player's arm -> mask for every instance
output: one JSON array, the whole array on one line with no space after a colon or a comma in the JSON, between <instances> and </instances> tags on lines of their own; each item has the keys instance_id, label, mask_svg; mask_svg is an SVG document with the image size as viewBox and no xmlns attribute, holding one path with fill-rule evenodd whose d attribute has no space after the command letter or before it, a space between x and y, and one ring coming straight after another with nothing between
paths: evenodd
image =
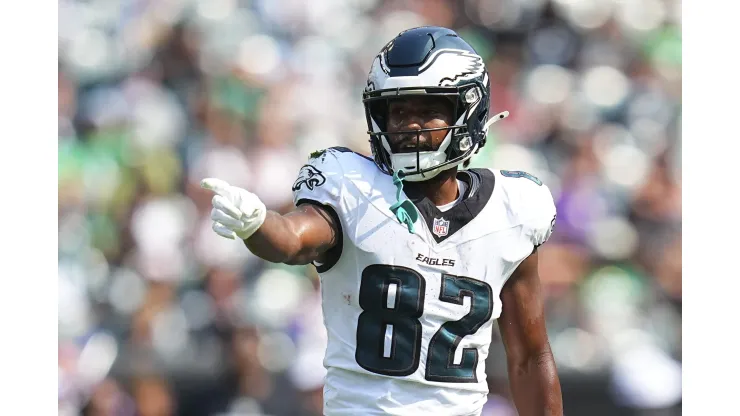
<instances>
[{"instance_id":1,"label":"player's arm","mask_svg":"<svg viewBox=\"0 0 740 416\"><path fill-rule=\"evenodd\" d=\"M340 226L335 214L328 209L312 204L301 204L293 212L283 215L269 210L263 224L255 233L244 241L249 250L259 257L271 262L295 265L302 265L314 262L324 262L323 255L337 244L339 240Z\"/></svg>"},{"instance_id":2,"label":"player's arm","mask_svg":"<svg viewBox=\"0 0 740 416\"><path fill-rule=\"evenodd\" d=\"M314 262L317 268L329 269L340 258L342 245L342 228L339 215L348 204L342 198L344 186L344 169L338 155L346 152L338 148L332 148L313 153L306 164L302 166L292 187L295 210L285 215L268 210L256 195L244 189L232 186L218 179L204 179L202 187L214 191L212 216L214 232L224 237L243 240L250 251L256 255L270 262L300 265Z\"/></svg>"},{"instance_id":3,"label":"player's arm","mask_svg":"<svg viewBox=\"0 0 740 416\"><path fill-rule=\"evenodd\" d=\"M309 263L315 261L321 262L324 254L338 243L341 235L341 229L337 218L331 209L308 203L300 203L295 210L285 215L272 211L268 211L260 199L251 192L231 185L219 179L210 178L202 181L202 186L216 194L213 198L211 216L214 231L223 237L233 239L242 239L249 250L256 255L270 262L296 265Z\"/></svg>"},{"instance_id":4,"label":"player's arm","mask_svg":"<svg viewBox=\"0 0 740 416\"><path fill-rule=\"evenodd\" d=\"M553 356L546 331L543 300L538 272L538 255L536 251L522 262L505 285L501 293L502 313L498 321L507 356L507 363L510 387L516 408L520 416L558 416L563 415L561 388Z\"/></svg>"}]
</instances>

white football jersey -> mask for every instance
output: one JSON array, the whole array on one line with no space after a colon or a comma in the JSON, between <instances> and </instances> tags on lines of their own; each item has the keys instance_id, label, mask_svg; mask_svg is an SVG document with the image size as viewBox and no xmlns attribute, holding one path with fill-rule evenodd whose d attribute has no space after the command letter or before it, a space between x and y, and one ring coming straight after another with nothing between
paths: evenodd
<instances>
[{"instance_id":1,"label":"white football jersey","mask_svg":"<svg viewBox=\"0 0 740 416\"><path fill-rule=\"evenodd\" d=\"M330 207L335 211L342 227L342 241L329 255L326 263L316 265L321 278L323 313L328 339L324 362L327 372L324 393L325 415L478 415L484 405L488 391L484 366L492 335L492 324L501 314L500 291L517 266L550 236L555 219L555 208L549 188L527 173L476 169L460 171L458 178L467 184L463 200L443 213L426 198L411 199L420 214L411 234L406 225L399 222L389 208L396 200L396 189L390 176L383 174L370 159L343 148L332 148L314 155L302 168L293 187L295 204L316 203Z\"/></svg>"}]
</instances>

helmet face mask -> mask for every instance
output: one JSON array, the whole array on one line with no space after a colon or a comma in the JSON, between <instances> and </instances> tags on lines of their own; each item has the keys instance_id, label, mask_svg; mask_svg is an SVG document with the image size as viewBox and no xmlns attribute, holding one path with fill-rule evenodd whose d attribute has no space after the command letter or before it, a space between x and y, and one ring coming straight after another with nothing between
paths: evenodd
<instances>
[{"instance_id":1,"label":"helmet face mask","mask_svg":"<svg viewBox=\"0 0 740 416\"><path fill-rule=\"evenodd\" d=\"M372 152L378 168L389 175L403 169L405 181L421 181L430 179L443 170L451 168L465 162L485 144L486 126L488 115L490 86L482 59L468 44L449 29L434 27L422 27L403 32L384 47L374 60L363 96ZM388 131L388 109L392 100L409 96L446 97L454 103L453 122L447 127L409 131ZM433 151L419 151L408 153L392 153L389 136L396 134L417 134L417 140L421 133L444 129L448 132L438 149Z\"/></svg>"}]
</instances>

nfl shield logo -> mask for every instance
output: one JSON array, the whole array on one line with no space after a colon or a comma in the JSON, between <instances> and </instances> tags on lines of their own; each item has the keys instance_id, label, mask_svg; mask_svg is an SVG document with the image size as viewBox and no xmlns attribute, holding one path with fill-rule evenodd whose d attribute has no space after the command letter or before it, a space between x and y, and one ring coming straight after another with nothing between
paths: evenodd
<instances>
[{"instance_id":1,"label":"nfl shield logo","mask_svg":"<svg viewBox=\"0 0 740 416\"><path fill-rule=\"evenodd\" d=\"M439 237L447 236L449 229L449 222L443 218L435 218L433 222L433 233Z\"/></svg>"}]
</instances>

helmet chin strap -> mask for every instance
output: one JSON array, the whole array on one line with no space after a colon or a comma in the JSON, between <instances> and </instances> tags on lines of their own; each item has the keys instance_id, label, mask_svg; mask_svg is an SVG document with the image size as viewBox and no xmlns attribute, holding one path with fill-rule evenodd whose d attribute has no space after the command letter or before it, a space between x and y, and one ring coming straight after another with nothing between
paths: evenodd
<instances>
[{"instance_id":1,"label":"helmet chin strap","mask_svg":"<svg viewBox=\"0 0 740 416\"><path fill-rule=\"evenodd\" d=\"M408 153L392 153L389 145L386 140L383 140L383 145L390 155L392 169L397 170L401 169L408 170L420 170L433 168L444 163L446 159L446 149L450 146L453 132L449 131L437 150ZM422 181L430 179L435 176L438 172L430 171L425 174L406 174L403 180L411 182L414 181Z\"/></svg>"},{"instance_id":2,"label":"helmet chin strap","mask_svg":"<svg viewBox=\"0 0 740 416\"><path fill-rule=\"evenodd\" d=\"M416 174L411 175L407 175L402 179L406 182L420 182L429 180L435 177L442 172L446 170L451 169L456 166L458 166L473 156L477 150L478 146L477 143L468 156L454 164L450 164L440 163L440 165L431 170L427 172Z\"/></svg>"},{"instance_id":3,"label":"helmet chin strap","mask_svg":"<svg viewBox=\"0 0 740 416\"><path fill-rule=\"evenodd\" d=\"M404 181L409 182L416 182L425 181L431 179L441 172L441 170L436 168L423 173L406 174L403 179ZM425 160L429 158L436 159L437 163L434 165L440 165L444 163L445 156L443 152L436 151L434 152L419 152L420 159ZM393 158L392 160L394 165L395 165L399 158ZM421 170L421 167L417 165L417 170Z\"/></svg>"}]
</instances>

